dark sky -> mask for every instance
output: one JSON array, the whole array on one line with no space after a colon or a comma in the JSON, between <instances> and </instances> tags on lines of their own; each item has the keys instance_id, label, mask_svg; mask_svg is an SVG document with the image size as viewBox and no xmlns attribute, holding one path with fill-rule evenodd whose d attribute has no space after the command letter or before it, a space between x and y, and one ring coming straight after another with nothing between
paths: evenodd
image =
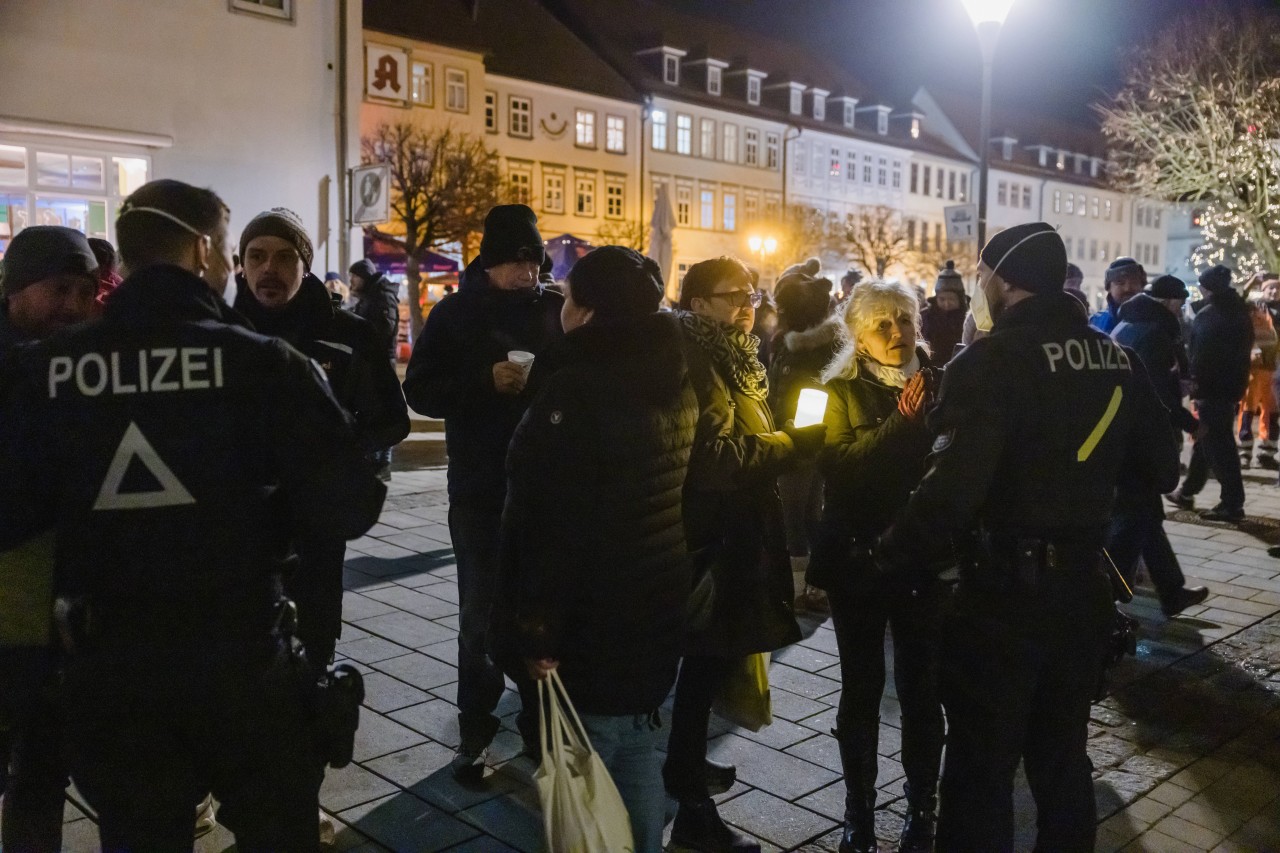
<instances>
[{"instance_id":1,"label":"dark sky","mask_svg":"<svg viewBox=\"0 0 1280 853\"><path fill-rule=\"evenodd\" d=\"M902 85L923 82L978 91L980 76L979 45L961 0L662 0L678 8L726 19L811 46L842 62L877 91L900 98ZM1120 83L1126 50L1149 41L1162 25L1189 11L1208 6L1280 8L1280 0L1016 0L997 47L994 71L994 102L1050 110L1069 120L1088 114L1087 105Z\"/></svg>"}]
</instances>

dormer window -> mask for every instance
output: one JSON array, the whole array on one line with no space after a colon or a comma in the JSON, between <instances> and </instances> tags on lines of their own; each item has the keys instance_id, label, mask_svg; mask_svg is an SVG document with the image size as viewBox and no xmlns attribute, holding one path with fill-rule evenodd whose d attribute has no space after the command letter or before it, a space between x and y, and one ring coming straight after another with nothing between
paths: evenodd
<instances>
[{"instance_id":1,"label":"dormer window","mask_svg":"<svg viewBox=\"0 0 1280 853\"><path fill-rule=\"evenodd\" d=\"M817 121L824 121L826 113L826 93L816 89L813 94L813 118Z\"/></svg>"},{"instance_id":2,"label":"dormer window","mask_svg":"<svg viewBox=\"0 0 1280 853\"><path fill-rule=\"evenodd\" d=\"M708 66L707 89L709 94L719 96L722 91L722 69L714 66Z\"/></svg>"},{"instance_id":3,"label":"dormer window","mask_svg":"<svg viewBox=\"0 0 1280 853\"><path fill-rule=\"evenodd\" d=\"M1098 178L1101 167L1101 158L1095 157L1090 158L1090 176L1094 178ZM1110 218L1110 203L1108 200L1108 218Z\"/></svg>"},{"instance_id":4,"label":"dormer window","mask_svg":"<svg viewBox=\"0 0 1280 853\"><path fill-rule=\"evenodd\" d=\"M1060 171L1065 170L1066 162L1066 157L1067 155L1065 150L1059 150L1057 155L1056 168Z\"/></svg>"},{"instance_id":5,"label":"dormer window","mask_svg":"<svg viewBox=\"0 0 1280 853\"><path fill-rule=\"evenodd\" d=\"M877 133L880 135L887 135L889 130L889 115L887 110L882 110L878 112L877 119Z\"/></svg>"},{"instance_id":6,"label":"dormer window","mask_svg":"<svg viewBox=\"0 0 1280 853\"><path fill-rule=\"evenodd\" d=\"M1010 161L1013 159L1014 145L1014 140L1012 139L1006 138L1002 140L1002 156L1005 161Z\"/></svg>"},{"instance_id":7,"label":"dormer window","mask_svg":"<svg viewBox=\"0 0 1280 853\"><path fill-rule=\"evenodd\" d=\"M1047 167L1048 163L1047 160L1049 149L1042 146L1038 148L1039 155L1037 160L1040 167Z\"/></svg>"},{"instance_id":8,"label":"dormer window","mask_svg":"<svg viewBox=\"0 0 1280 853\"><path fill-rule=\"evenodd\" d=\"M798 115L802 112L802 89L793 87L790 92L790 97L789 110L791 114Z\"/></svg>"},{"instance_id":9,"label":"dormer window","mask_svg":"<svg viewBox=\"0 0 1280 853\"><path fill-rule=\"evenodd\" d=\"M664 78L664 83L671 85L679 85L679 58L671 54L666 54L663 60Z\"/></svg>"},{"instance_id":10,"label":"dormer window","mask_svg":"<svg viewBox=\"0 0 1280 853\"><path fill-rule=\"evenodd\" d=\"M843 116L843 127L852 129L855 124L855 113L856 101L847 99L844 103Z\"/></svg>"},{"instance_id":11,"label":"dormer window","mask_svg":"<svg viewBox=\"0 0 1280 853\"><path fill-rule=\"evenodd\" d=\"M913 139L918 139L920 135L920 119L917 117L911 117L910 134Z\"/></svg>"},{"instance_id":12,"label":"dormer window","mask_svg":"<svg viewBox=\"0 0 1280 853\"><path fill-rule=\"evenodd\" d=\"M748 76L747 81L747 102L752 105L759 105L761 101L761 78L754 76Z\"/></svg>"}]
</instances>

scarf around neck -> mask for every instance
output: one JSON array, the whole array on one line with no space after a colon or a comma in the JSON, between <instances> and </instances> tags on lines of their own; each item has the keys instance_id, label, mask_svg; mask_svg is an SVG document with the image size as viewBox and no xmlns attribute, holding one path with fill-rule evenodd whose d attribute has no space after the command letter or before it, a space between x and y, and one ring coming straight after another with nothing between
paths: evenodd
<instances>
[{"instance_id":1,"label":"scarf around neck","mask_svg":"<svg viewBox=\"0 0 1280 853\"><path fill-rule=\"evenodd\" d=\"M869 357L863 357L862 363L867 372L883 384L890 387L902 389L913 375L921 369L919 354L915 352L910 362L901 367L893 367L882 364Z\"/></svg>"},{"instance_id":2,"label":"scarf around neck","mask_svg":"<svg viewBox=\"0 0 1280 853\"><path fill-rule=\"evenodd\" d=\"M767 372L757 356L760 341L758 337L699 314L682 310L675 313L686 331L708 355L733 386L747 397L760 401L765 401L768 393Z\"/></svg>"}]
</instances>

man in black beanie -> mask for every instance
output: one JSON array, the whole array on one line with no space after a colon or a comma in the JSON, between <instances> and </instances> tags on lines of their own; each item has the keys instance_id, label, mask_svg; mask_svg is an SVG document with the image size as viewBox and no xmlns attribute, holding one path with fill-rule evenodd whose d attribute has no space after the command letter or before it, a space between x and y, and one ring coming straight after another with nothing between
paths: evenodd
<instances>
[{"instance_id":1,"label":"man in black beanie","mask_svg":"<svg viewBox=\"0 0 1280 853\"><path fill-rule=\"evenodd\" d=\"M1128 257L1118 257L1110 264L1104 275L1104 281L1107 294L1107 308L1094 314L1090 319L1090 325L1109 335L1119 321L1118 314L1119 307L1141 291L1147 283L1145 270L1135 259Z\"/></svg>"},{"instance_id":2,"label":"man in black beanie","mask_svg":"<svg viewBox=\"0 0 1280 853\"><path fill-rule=\"evenodd\" d=\"M59 328L89 319L97 281L98 261L82 232L60 226L31 226L18 233L13 239L4 258L3 290L0 294L0 352L21 341L45 337Z\"/></svg>"},{"instance_id":3,"label":"man in black beanie","mask_svg":"<svg viewBox=\"0 0 1280 853\"><path fill-rule=\"evenodd\" d=\"M1223 265L1215 265L1200 275L1199 284L1207 304L1196 314L1192 324L1189 357L1193 388L1191 396L1195 404L1200 423L1186 477L1179 488L1166 496L1170 502L1185 509L1194 508L1194 497L1204 488L1211 467L1222 488L1218 505L1199 514L1207 520L1236 523L1243 520L1245 495L1233 427L1236 410L1248 389L1253 339L1253 327L1247 304L1231 285L1231 271Z\"/></svg>"},{"instance_id":4,"label":"man in black beanie","mask_svg":"<svg viewBox=\"0 0 1280 853\"><path fill-rule=\"evenodd\" d=\"M1089 326L1073 297L1062 292L1067 260L1063 243L1050 224L1030 223L998 232L981 252L979 282L995 321L990 335L968 346L948 365L929 427L936 432L931 468L877 548L884 570L907 575L925 566L954 564L954 552L962 555L957 609L940 642L941 689L949 726L937 842L938 851L1009 850L1013 848L1012 780L1022 760L1037 806L1037 850L1093 850L1097 815L1086 743L1090 704L1101 682L1104 653L1115 615L1110 581L1101 568L1102 548L1121 471L1150 491L1176 482L1179 461L1167 417L1146 377L1120 346Z\"/></svg>"},{"instance_id":5,"label":"man in black beanie","mask_svg":"<svg viewBox=\"0 0 1280 853\"><path fill-rule=\"evenodd\" d=\"M455 777L466 785L482 781L486 751L501 721L493 713L504 689L503 674L487 653L486 640L499 565L499 532L506 491L505 451L531 397L526 388L529 367L509 358L514 351L519 359L538 355L561 336L561 295L540 285L537 275L546 255L534 212L523 204L496 206L487 215L479 254L462 273L458 290L433 308L415 345L402 388L410 406L421 414L445 420L448 459L449 527L458 567L459 603L458 700L461 743L452 766ZM527 749L537 753L537 695L530 679L518 679L525 707L517 721Z\"/></svg>"}]
</instances>

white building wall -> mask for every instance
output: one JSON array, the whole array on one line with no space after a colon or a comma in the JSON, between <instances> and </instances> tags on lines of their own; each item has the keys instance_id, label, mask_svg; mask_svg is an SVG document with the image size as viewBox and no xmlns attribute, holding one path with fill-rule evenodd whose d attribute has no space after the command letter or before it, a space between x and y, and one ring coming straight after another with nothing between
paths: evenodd
<instances>
[{"instance_id":1,"label":"white building wall","mask_svg":"<svg viewBox=\"0 0 1280 853\"><path fill-rule=\"evenodd\" d=\"M76 0L6 0L0 3L0 55L4 55L6 84L0 97L0 144L27 150L28 183L0 183L0 193L9 201L24 195L30 222L51 221L56 211L49 200L90 201L105 206L105 227L92 230L114 240L114 217L122 195L111 157L145 162L147 178L174 178L213 189L231 206L233 235L258 211L282 205L297 211L317 244L317 269L337 262L338 99L336 3L295 2L292 22L231 10L227 0L186 0L180 3L157 3L152 0L117 0L93 14ZM105 163L104 185L52 186L41 184L37 153L75 155L92 174L94 160ZM350 2L347 32L352 76L360 73L360 2ZM354 87L348 85L350 162L357 162ZM323 221L321 183L327 177L331 183L325 211L334 238L326 242L318 231Z\"/></svg>"}]
</instances>

